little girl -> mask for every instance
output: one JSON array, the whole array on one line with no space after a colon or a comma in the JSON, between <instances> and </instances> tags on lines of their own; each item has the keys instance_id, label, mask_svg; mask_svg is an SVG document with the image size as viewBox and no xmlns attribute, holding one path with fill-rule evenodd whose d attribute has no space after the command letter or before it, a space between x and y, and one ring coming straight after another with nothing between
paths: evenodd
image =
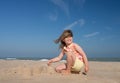
<instances>
[{"instance_id":1,"label":"little girl","mask_svg":"<svg viewBox=\"0 0 120 83\"><path fill-rule=\"evenodd\" d=\"M48 64L48 67L51 63L60 61L64 55L66 55L66 59L67 63L59 65L55 68L56 71L62 73L66 74L70 74L72 72L80 72L81 68L85 65L84 69L86 73L87 71L88 73L89 68L88 65L88 61L85 53L79 45L75 43L73 43L73 34L71 30L64 30L64 31L60 37L56 40L55 39L55 43L59 43L60 41L60 45L61 51L59 55L60 56L58 56L54 58L49 60L47 64Z\"/></svg>"}]
</instances>

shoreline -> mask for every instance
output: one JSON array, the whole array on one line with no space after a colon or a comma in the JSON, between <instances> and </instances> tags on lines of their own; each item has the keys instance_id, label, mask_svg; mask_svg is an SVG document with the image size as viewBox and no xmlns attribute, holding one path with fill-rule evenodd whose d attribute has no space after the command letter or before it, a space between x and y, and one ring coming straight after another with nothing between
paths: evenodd
<instances>
[{"instance_id":1,"label":"shoreline","mask_svg":"<svg viewBox=\"0 0 120 83\"><path fill-rule=\"evenodd\" d=\"M0 60L27 60L40 61L48 61L50 59L52 58L44 58L34 57L36 58L30 57L20 57L22 58L18 57L20 58L12 57L3 57L5 58L0 58ZM120 62L120 58L114 57L107 58L105 57L101 57L97 58L88 58L89 61L93 61L104 62ZM65 61L63 58L62 61Z\"/></svg>"}]
</instances>

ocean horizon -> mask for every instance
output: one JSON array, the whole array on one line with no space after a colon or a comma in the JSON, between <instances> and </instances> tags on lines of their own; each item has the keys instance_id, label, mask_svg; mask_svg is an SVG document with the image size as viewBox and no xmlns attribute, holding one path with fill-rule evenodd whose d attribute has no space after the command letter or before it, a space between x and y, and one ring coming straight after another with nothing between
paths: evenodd
<instances>
[{"instance_id":1,"label":"ocean horizon","mask_svg":"<svg viewBox=\"0 0 120 83\"><path fill-rule=\"evenodd\" d=\"M0 57L0 60L34 60L47 61L50 59L51 59L51 57L47 58L49 57ZM89 58L88 56L88 61L100 61L111 62L109 61L114 62L120 62L120 57L93 57ZM64 60L65 60L65 58L61 59Z\"/></svg>"}]
</instances>

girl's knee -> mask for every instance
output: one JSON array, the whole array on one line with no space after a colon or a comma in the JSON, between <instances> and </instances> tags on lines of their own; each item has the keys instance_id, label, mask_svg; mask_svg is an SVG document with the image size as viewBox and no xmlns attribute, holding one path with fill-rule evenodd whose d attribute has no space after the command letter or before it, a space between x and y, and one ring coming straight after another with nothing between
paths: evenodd
<instances>
[{"instance_id":1,"label":"girl's knee","mask_svg":"<svg viewBox=\"0 0 120 83\"><path fill-rule=\"evenodd\" d=\"M56 72L60 72L64 69L66 69L66 65L64 64L57 66L55 69Z\"/></svg>"},{"instance_id":2,"label":"girl's knee","mask_svg":"<svg viewBox=\"0 0 120 83\"><path fill-rule=\"evenodd\" d=\"M55 69L56 72L60 72L60 70L57 66Z\"/></svg>"},{"instance_id":3,"label":"girl's knee","mask_svg":"<svg viewBox=\"0 0 120 83\"><path fill-rule=\"evenodd\" d=\"M55 70L57 71L61 69L62 68L56 67Z\"/></svg>"}]
</instances>

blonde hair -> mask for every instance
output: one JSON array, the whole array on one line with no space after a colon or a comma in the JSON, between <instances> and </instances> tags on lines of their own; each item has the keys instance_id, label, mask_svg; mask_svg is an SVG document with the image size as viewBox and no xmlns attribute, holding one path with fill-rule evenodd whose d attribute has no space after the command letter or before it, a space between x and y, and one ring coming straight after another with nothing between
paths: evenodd
<instances>
[{"instance_id":1,"label":"blonde hair","mask_svg":"<svg viewBox=\"0 0 120 83\"><path fill-rule=\"evenodd\" d=\"M56 42L54 43L59 43L60 41L60 47L58 48L62 48L67 45L65 43L63 40L68 37L73 37L73 34L71 30L64 30L60 37L54 41Z\"/></svg>"}]
</instances>

